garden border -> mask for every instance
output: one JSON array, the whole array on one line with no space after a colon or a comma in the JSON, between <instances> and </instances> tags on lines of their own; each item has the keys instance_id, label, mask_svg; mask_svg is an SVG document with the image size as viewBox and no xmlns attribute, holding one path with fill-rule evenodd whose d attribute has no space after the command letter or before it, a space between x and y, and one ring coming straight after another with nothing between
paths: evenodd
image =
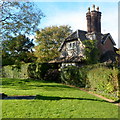
<instances>
[{"instance_id":1,"label":"garden border","mask_svg":"<svg viewBox=\"0 0 120 120\"><path fill-rule=\"evenodd\" d=\"M115 105L119 106L120 108L120 103L117 103L113 100L107 98L101 95L99 95L90 91L87 90L83 88L75 87L77 86L62 84L70 87L72 87L77 88L92 95L96 96L102 99L114 104Z\"/></svg>"}]
</instances>

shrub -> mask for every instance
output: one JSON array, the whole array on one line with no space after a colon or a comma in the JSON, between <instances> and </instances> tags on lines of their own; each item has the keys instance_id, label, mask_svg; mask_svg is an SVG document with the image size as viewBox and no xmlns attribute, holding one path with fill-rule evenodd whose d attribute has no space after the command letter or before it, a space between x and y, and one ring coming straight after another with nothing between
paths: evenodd
<instances>
[{"instance_id":1,"label":"shrub","mask_svg":"<svg viewBox=\"0 0 120 120\"><path fill-rule=\"evenodd\" d=\"M58 69L58 64L41 63L28 63L26 64L12 65L4 66L2 70L3 71L3 75L1 76L8 78L22 78L24 79L29 78L40 79L44 80L45 78L45 74L48 73L49 68L50 69Z\"/></svg>"},{"instance_id":2,"label":"shrub","mask_svg":"<svg viewBox=\"0 0 120 120\"><path fill-rule=\"evenodd\" d=\"M58 69L49 69L45 75L44 79L48 81L61 82L60 77L60 71L59 73Z\"/></svg>"},{"instance_id":3,"label":"shrub","mask_svg":"<svg viewBox=\"0 0 120 120\"><path fill-rule=\"evenodd\" d=\"M20 65L10 65L2 67L2 77L11 78L23 78L24 79L29 78L27 71L27 68L29 64L22 64Z\"/></svg>"},{"instance_id":4,"label":"shrub","mask_svg":"<svg viewBox=\"0 0 120 120\"><path fill-rule=\"evenodd\" d=\"M30 63L27 69L28 76L31 78L36 78L36 64L35 63L31 63L31 65Z\"/></svg>"},{"instance_id":5,"label":"shrub","mask_svg":"<svg viewBox=\"0 0 120 120\"><path fill-rule=\"evenodd\" d=\"M36 70L36 78L46 80L47 78L46 77L49 70L50 69L55 70L53 69L58 69L58 64L44 63L37 63Z\"/></svg>"},{"instance_id":6,"label":"shrub","mask_svg":"<svg viewBox=\"0 0 120 120\"><path fill-rule=\"evenodd\" d=\"M80 87L85 87L102 94L103 95L111 96L112 99L112 95L113 96L117 97L118 95L119 86L118 84L118 80L120 76L120 70L118 75L118 69L114 68L114 69L103 66L105 65L100 64L96 64L94 65L87 65L79 68L74 66L69 66L65 68L64 67L61 71L61 79L62 83L68 84L70 85L74 85Z\"/></svg>"},{"instance_id":7,"label":"shrub","mask_svg":"<svg viewBox=\"0 0 120 120\"><path fill-rule=\"evenodd\" d=\"M2 76L5 77L9 78L13 78L13 73L12 66L8 65L10 66L4 66L2 69Z\"/></svg>"},{"instance_id":8,"label":"shrub","mask_svg":"<svg viewBox=\"0 0 120 120\"><path fill-rule=\"evenodd\" d=\"M27 64L21 64L21 68L20 77L19 78L25 79L30 78L28 74L28 71L27 70L30 63L25 63Z\"/></svg>"},{"instance_id":9,"label":"shrub","mask_svg":"<svg viewBox=\"0 0 120 120\"><path fill-rule=\"evenodd\" d=\"M87 77L89 81L90 85L90 88L95 89L101 91L103 91L107 93L111 93L116 91L117 89L118 91L118 81L117 77L118 73L117 69L111 70L113 69L102 67L98 68L94 68L88 72Z\"/></svg>"},{"instance_id":10,"label":"shrub","mask_svg":"<svg viewBox=\"0 0 120 120\"><path fill-rule=\"evenodd\" d=\"M75 85L75 86L84 87L85 85L85 80L83 80L83 76L82 78L83 74L79 69L78 67L74 66L69 66L67 67L62 69L61 72L61 81L66 84Z\"/></svg>"}]
</instances>

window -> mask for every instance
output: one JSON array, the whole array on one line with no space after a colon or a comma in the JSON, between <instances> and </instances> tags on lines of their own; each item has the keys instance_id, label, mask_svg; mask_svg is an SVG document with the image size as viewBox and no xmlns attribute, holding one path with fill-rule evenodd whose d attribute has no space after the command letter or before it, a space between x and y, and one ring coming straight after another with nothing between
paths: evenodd
<instances>
[{"instance_id":1,"label":"window","mask_svg":"<svg viewBox=\"0 0 120 120\"><path fill-rule=\"evenodd\" d=\"M75 48L75 43L73 43L73 48Z\"/></svg>"},{"instance_id":2,"label":"window","mask_svg":"<svg viewBox=\"0 0 120 120\"><path fill-rule=\"evenodd\" d=\"M68 45L68 49L73 49L77 46L75 46L75 42L70 43Z\"/></svg>"},{"instance_id":3,"label":"window","mask_svg":"<svg viewBox=\"0 0 120 120\"><path fill-rule=\"evenodd\" d=\"M70 42L69 47L70 48L72 48L72 44Z\"/></svg>"}]
</instances>

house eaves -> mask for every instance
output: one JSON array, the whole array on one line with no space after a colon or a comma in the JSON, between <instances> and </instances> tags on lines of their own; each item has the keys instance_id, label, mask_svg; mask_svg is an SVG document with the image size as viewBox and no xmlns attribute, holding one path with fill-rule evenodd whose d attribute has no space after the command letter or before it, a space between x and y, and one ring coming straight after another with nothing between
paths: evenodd
<instances>
[{"instance_id":1,"label":"house eaves","mask_svg":"<svg viewBox=\"0 0 120 120\"><path fill-rule=\"evenodd\" d=\"M111 33L106 33L108 34L103 34L102 43L103 44L105 44L108 39L109 37L113 45L116 45L111 35L109 34Z\"/></svg>"}]
</instances>

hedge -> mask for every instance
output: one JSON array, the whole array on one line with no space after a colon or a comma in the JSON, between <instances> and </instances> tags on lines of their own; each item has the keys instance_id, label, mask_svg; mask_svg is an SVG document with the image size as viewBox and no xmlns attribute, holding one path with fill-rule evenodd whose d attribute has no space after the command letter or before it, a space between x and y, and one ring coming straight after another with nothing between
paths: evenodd
<instances>
[{"instance_id":1,"label":"hedge","mask_svg":"<svg viewBox=\"0 0 120 120\"><path fill-rule=\"evenodd\" d=\"M85 87L86 85L86 80L84 79L86 74L83 74L79 67L73 66L69 66L67 67L62 69L61 72L61 82L66 84L73 85L80 87Z\"/></svg>"},{"instance_id":2,"label":"hedge","mask_svg":"<svg viewBox=\"0 0 120 120\"><path fill-rule=\"evenodd\" d=\"M58 64L41 63L40 63L26 63L28 64L13 65L4 66L2 69L2 77L11 78L16 78L25 79L29 78L40 79L44 79L45 75L47 79L47 76L46 75L48 70L51 69L56 69L58 68Z\"/></svg>"},{"instance_id":3,"label":"hedge","mask_svg":"<svg viewBox=\"0 0 120 120\"><path fill-rule=\"evenodd\" d=\"M118 74L118 69L116 68L109 68L104 66L100 66L99 64L96 65L89 65L81 67L69 66L65 68L64 67L61 71L61 82L66 84L73 85L79 87L89 88L89 89L94 91L98 91L99 93L104 95L105 92L107 96L108 94L112 96L112 95L116 97L118 96L119 86L118 81L118 77L120 74Z\"/></svg>"},{"instance_id":4,"label":"hedge","mask_svg":"<svg viewBox=\"0 0 120 120\"><path fill-rule=\"evenodd\" d=\"M20 65L12 65L4 66L2 69L2 76L8 78L20 78L24 79L29 78L28 74L27 69L29 65L30 64L22 64Z\"/></svg>"}]
</instances>

